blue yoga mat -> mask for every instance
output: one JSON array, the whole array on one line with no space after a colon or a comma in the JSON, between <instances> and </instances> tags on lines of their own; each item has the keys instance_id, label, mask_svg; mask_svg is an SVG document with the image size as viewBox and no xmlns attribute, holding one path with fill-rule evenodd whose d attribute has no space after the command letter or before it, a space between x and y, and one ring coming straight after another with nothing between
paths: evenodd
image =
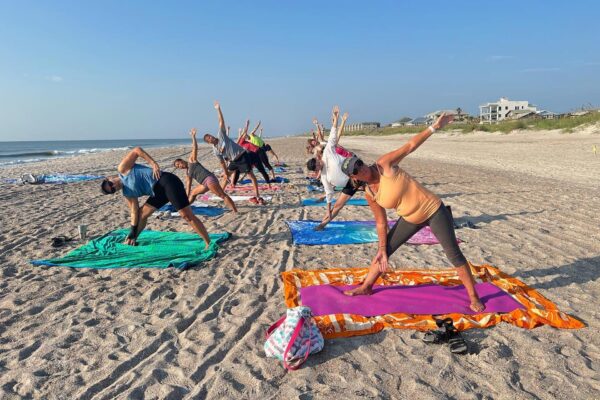
<instances>
[{"instance_id":1,"label":"blue yoga mat","mask_svg":"<svg viewBox=\"0 0 600 400\"><path fill-rule=\"evenodd\" d=\"M275 179L270 181L272 182L270 183L288 183L290 179L281 177L275 177ZM245 179L237 183L242 184L247 184L251 183L251 180L249 179ZM257 180L258 183L265 184L266 182L267 181L261 180Z\"/></svg>"},{"instance_id":2,"label":"blue yoga mat","mask_svg":"<svg viewBox=\"0 0 600 400\"><path fill-rule=\"evenodd\" d=\"M317 200L319 199L309 198L311 199L303 199L301 203L304 206L324 206L327 204L325 200L321 201ZM366 199L362 198L350 198L346 203L347 206L367 206L368 204ZM334 204L336 200L334 198L333 202Z\"/></svg>"},{"instance_id":3,"label":"blue yoga mat","mask_svg":"<svg viewBox=\"0 0 600 400\"><path fill-rule=\"evenodd\" d=\"M61 174L46 174L42 175L32 175L36 178L34 183L26 181L24 183L23 178L16 179L12 178L8 178L1 180L5 183L18 184L22 183L43 184L62 184L80 182L85 181L96 180L104 178L103 176L95 175L83 175Z\"/></svg>"},{"instance_id":4,"label":"blue yoga mat","mask_svg":"<svg viewBox=\"0 0 600 400\"><path fill-rule=\"evenodd\" d=\"M298 220L286 222L291 232L294 244L301 245L340 245L369 243L378 241L375 221L334 221L328 224L324 230L318 231L314 230L322 221ZM405 243L415 245L428 245L439 244L439 241L428 226L424 226ZM391 228L397 221L388 221L388 226ZM462 242L457 237L457 243Z\"/></svg>"},{"instance_id":5,"label":"blue yoga mat","mask_svg":"<svg viewBox=\"0 0 600 400\"><path fill-rule=\"evenodd\" d=\"M331 222L321 231L315 231L314 228L319 225L321 221L301 220L303 221L286 221L292 235L293 243L297 245L341 245L377 242L378 239L374 221L349 221Z\"/></svg>"},{"instance_id":6,"label":"blue yoga mat","mask_svg":"<svg viewBox=\"0 0 600 400\"><path fill-rule=\"evenodd\" d=\"M210 216L219 216L223 214L226 210L222 208L218 207L208 206L199 206L191 205L192 210L195 215ZM159 209L159 211L176 212L175 208L170 204L167 204Z\"/></svg>"}]
</instances>

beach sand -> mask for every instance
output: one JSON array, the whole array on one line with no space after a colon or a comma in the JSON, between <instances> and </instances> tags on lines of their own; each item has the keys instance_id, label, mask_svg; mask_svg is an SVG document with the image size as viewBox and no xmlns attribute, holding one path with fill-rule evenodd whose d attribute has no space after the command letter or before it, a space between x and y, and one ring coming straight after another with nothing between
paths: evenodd
<instances>
[{"instance_id":1,"label":"beach sand","mask_svg":"<svg viewBox=\"0 0 600 400\"><path fill-rule=\"evenodd\" d=\"M285 219L321 219L324 208L298 206L300 199L308 196L303 174L305 139L295 138L269 140L278 155L289 164L286 191L273 194L272 204L262 207L242 203L238 217L229 212L218 218L203 219L209 231L231 231L233 238L222 245L217 258L189 270L95 270L31 266L27 260L63 255L77 243L56 250L49 246L50 238L61 234L76 236L77 225L85 222L92 237L128 224L128 210L121 196L101 196L98 181L63 185L2 185L0 223L0 398L84 399L145 398L316 399L320 398L435 399L593 399L600 393L600 327L599 316L600 280L600 155L593 155L592 144L600 145L599 130L571 134L522 132L506 135L479 133L465 135L437 134L403 162L403 167L451 206L457 223L470 221L480 229L457 229L465 256L475 264L489 263L524 281L559 306L561 310L582 319L588 327L573 331L542 327L527 331L508 324L463 333L470 346L469 355L453 356L446 347L423 344L422 333L408 330L388 330L372 335L326 341L324 351L310 357L302 369L288 374L279 361L265 358L263 349L265 329L285 313L280 272L294 268L368 267L377 245L293 247ZM124 152L114 151L0 169L0 177L19 177L23 172L113 173ZM441 246L404 246L390 259L396 268L448 268ZM404 143L410 136L344 137L341 144L370 160ZM181 219L150 219L149 229L191 231ZM187 148L151 149L151 153L164 168ZM338 219L373 219L368 207L346 207ZM216 160L208 155L206 164L216 169Z\"/></svg>"}]
</instances>

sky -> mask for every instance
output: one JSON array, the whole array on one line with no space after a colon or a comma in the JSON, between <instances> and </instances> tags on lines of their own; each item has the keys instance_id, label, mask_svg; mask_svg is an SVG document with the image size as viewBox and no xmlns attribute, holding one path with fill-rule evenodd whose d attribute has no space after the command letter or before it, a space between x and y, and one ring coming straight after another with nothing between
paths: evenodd
<instances>
[{"instance_id":1,"label":"sky","mask_svg":"<svg viewBox=\"0 0 600 400\"><path fill-rule=\"evenodd\" d=\"M516 100L527 100L541 108L560 113L586 105L600 106L600 2L592 1L375 1L116 1L0 1L0 141L150 138L184 138L192 126L203 132L216 132L217 120L212 101L219 99L227 122L235 133L246 119L263 122L265 136L279 136L309 131L314 116L328 125L330 110L335 103L350 114L349 123L367 121L390 123L405 116L417 117L438 109L461 109L477 116L480 104L506 97Z\"/></svg>"}]
</instances>

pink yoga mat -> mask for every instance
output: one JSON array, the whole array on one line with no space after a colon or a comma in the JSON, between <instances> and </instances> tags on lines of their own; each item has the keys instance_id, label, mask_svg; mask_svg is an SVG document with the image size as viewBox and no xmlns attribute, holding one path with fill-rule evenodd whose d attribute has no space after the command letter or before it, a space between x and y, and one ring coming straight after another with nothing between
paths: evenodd
<instances>
[{"instance_id":1,"label":"pink yoga mat","mask_svg":"<svg viewBox=\"0 0 600 400\"><path fill-rule=\"evenodd\" d=\"M245 186L237 186L232 188L228 186L225 190L227 192L242 192L253 191L254 187L252 185L249 185ZM281 190L281 186L273 185L272 184L270 189L267 185L258 185L258 189L261 191L270 191L268 190L276 191Z\"/></svg>"},{"instance_id":2,"label":"pink yoga mat","mask_svg":"<svg viewBox=\"0 0 600 400\"><path fill-rule=\"evenodd\" d=\"M347 296L343 294L343 290L351 289L357 286L344 286L318 285L301 288L300 292L302 305L311 307L313 315L317 316L333 314L354 314L368 317L394 313L433 315L454 313L469 314L477 314L469 308L470 301L464 286L445 286L432 284L411 286L398 285L390 286L374 286L373 294L369 296ZM480 283L475 285L477 292L486 308L484 313L506 313L524 307L505 292L491 283Z\"/></svg>"}]
</instances>

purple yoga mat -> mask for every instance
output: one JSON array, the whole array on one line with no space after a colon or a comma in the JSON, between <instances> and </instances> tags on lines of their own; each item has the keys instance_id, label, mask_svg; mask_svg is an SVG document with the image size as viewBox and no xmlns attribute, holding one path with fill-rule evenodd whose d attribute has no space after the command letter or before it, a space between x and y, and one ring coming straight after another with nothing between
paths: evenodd
<instances>
[{"instance_id":1,"label":"purple yoga mat","mask_svg":"<svg viewBox=\"0 0 600 400\"><path fill-rule=\"evenodd\" d=\"M368 317L394 313L433 315L454 313L469 314L477 314L469 308L470 301L464 286L445 286L432 284L411 286L400 285L386 286L374 286L373 294L369 296L347 296L343 294L343 290L351 289L357 286L346 286L318 285L301 288L300 292L302 305L311 307L314 316L333 314L354 314ZM476 289L482 301L486 307L484 313L504 313L512 311L518 308L525 309L522 305L501 289L490 283L478 283Z\"/></svg>"}]
</instances>

